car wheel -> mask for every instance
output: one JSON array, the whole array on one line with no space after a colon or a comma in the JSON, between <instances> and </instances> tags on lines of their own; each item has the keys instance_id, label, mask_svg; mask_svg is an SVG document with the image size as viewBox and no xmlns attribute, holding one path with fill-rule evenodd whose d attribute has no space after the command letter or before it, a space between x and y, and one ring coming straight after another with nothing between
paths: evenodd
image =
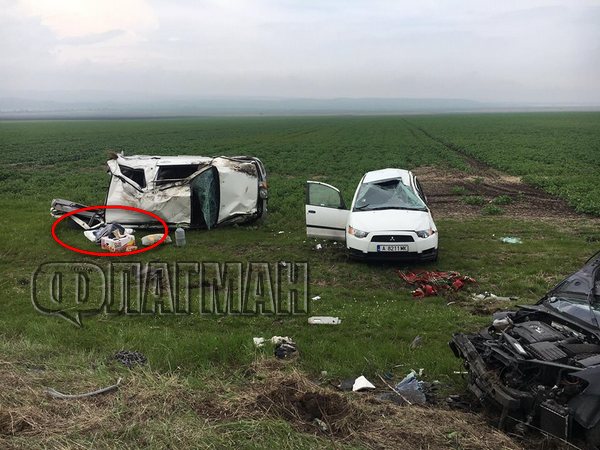
<instances>
[{"instance_id":1,"label":"car wheel","mask_svg":"<svg viewBox=\"0 0 600 450\"><path fill-rule=\"evenodd\" d=\"M439 251L436 249L434 253L426 259L424 259L424 261L432 263L434 263L438 261L438 255Z\"/></svg>"}]
</instances>

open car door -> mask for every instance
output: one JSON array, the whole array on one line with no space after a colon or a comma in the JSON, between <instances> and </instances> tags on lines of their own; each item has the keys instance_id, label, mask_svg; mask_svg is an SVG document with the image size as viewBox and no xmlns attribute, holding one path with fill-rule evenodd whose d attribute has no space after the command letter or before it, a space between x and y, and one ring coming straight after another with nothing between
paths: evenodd
<instances>
[{"instance_id":1,"label":"open car door","mask_svg":"<svg viewBox=\"0 0 600 450\"><path fill-rule=\"evenodd\" d=\"M340 192L337 188L327 184L315 181L307 181L306 190L306 202L305 209L307 237L330 239L344 241L345 239L345 229L349 212L346 208L344 201Z\"/></svg>"}]
</instances>

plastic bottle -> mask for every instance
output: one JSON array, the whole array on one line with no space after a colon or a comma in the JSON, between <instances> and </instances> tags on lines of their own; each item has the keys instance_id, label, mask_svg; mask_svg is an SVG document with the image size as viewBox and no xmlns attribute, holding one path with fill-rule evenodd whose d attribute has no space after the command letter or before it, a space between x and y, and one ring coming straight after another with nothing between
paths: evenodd
<instances>
[{"instance_id":1,"label":"plastic bottle","mask_svg":"<svg viewBox=\"0 0 600 450\"><path fill-rule=\"evenodd\" d=\"M186 245L185 231L183 228L179 227L175 230L175 245L179 247L182 247Z\"/></svg>"}]
</instances>

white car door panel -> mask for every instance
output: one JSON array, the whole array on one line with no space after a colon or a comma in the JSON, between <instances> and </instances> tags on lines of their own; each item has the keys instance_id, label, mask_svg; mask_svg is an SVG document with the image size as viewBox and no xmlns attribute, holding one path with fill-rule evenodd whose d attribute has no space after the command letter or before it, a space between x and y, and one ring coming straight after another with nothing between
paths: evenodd
<instances>
[{"instance_id":1,"label":"white car door panel","mask_svg":"<svg viewBox=\"0 0 600 450\"><path fill-rule=\"evenodd\" d=\"M339 190L332 186L324 183L313 181L308 181L306 191L306 202L305 209L307 237L329 239L345 241L345 229L349 212L345 207L345 204Z\"/></svg>"}]
</instances>

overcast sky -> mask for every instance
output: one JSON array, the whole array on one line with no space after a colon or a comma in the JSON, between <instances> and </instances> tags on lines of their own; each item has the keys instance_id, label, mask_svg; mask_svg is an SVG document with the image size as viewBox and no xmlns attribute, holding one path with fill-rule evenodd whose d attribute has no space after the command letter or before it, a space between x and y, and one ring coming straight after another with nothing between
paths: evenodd
<instances>
[{"instance_id":1,"label":"overcast sky","mask_svg":"<svg viewBox=\"0 0 600 450\"><path fill-rule=\"evenodd\" d=\"M371 1L335 0L223 0L0 0L0 93L5 96L30 91L83 90L137 93L144 96L261 96L322 98L339 97L402 97L463 98L483 101L600 103L600 0L451 0Z\"/></svg>"}]
</instances>

